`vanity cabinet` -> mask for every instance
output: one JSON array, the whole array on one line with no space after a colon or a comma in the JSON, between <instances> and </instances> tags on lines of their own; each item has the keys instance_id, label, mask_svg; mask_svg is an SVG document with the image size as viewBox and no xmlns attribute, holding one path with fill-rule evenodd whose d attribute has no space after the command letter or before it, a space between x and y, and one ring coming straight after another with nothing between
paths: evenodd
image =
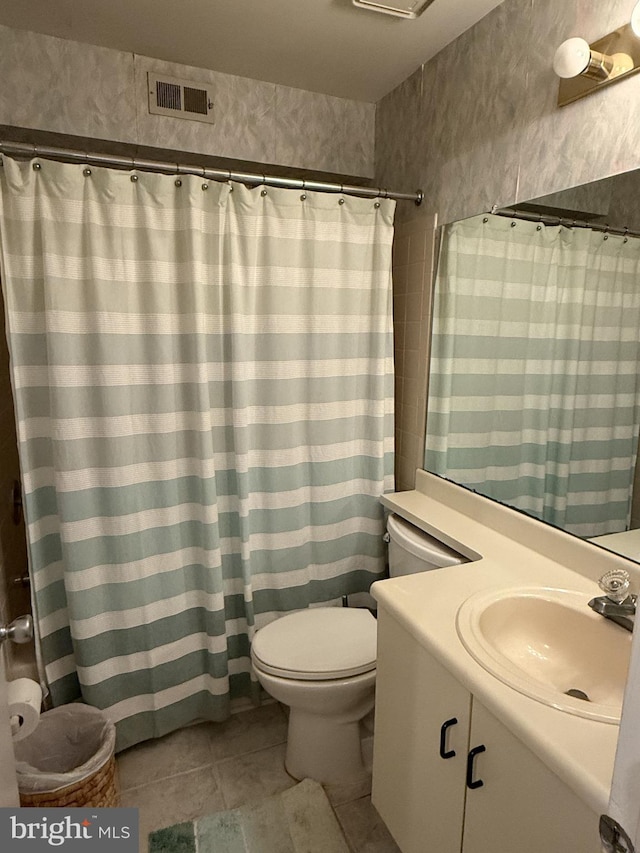
<instances>
[{"instance_id":1,"label":"vanity cabinet","mask_svg":"<svg viewBox=\"0 0 640 853\"><path fill-rule=\"evenodd\" d=\"M600 853L597 815L471 694L382 607L378 613L378 648L372 801L403 853L494 853L498 851L527 853Z\"/></svg>"}]
</instances>

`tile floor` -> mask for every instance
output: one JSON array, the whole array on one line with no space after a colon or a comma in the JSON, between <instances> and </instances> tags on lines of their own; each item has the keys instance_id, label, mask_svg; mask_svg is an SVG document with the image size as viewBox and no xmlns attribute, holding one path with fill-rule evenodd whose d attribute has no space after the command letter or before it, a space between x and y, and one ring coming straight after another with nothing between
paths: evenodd
<instances>
[{"instance_id":1,"label":"tile floor","mask_svg":"<svg viewBox=\"0 0 640 853\"><path fill-rule=\"evenodd\" d=\"M147 835L150 831L235 806L279 792L298 783L283 769L287 726L285 713L280 705L273 703L235 714L225 723L203 723L136 746L119 754L118 761L122 806L140 808L140 853L148 853ZM328 787L327 792L352 853L400 853L398 848L371 804L368 786Z\"/></svg>"}]
</instances>

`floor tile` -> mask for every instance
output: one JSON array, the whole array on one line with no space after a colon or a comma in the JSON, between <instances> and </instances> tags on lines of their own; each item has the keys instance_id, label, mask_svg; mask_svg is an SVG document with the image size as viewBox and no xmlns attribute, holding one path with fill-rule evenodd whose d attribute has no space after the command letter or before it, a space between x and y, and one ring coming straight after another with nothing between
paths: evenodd
<instances>
[{"instance_id":1,"label":"floor tile","mask_svg":"<svg viewBox=\"0 0 640 853\"><path fill-rule=\"evenodd\" d=\"M213 759L216 761L240 755L287 742L287 719L280 705L274 702L257 708L232 715L227 721L220 723L211 723L208 728Z\"/></svg>"},{"instance_id":2,"label":"floor tile","mask_svg":"<svg viewBox=\"0 0 640 853\"><path fill-rule=\"evenodd\" d=\"M323 785L324 789L330 802L334 807L360 799L367 796L371 793L372 780L370 775L366 774L361 780L354 782L335 785Z\"/></svg>"},{"instance_id":3,"label":"floor tile","mask_svg":"<svg viewBox=\"0 0 640 853\"><path fill-rule=\"evenodd\" d=\"M122 805L140 808L141 853L148 853L148 832L223 810L236 807L294 787L297 783L284 769L287 726L286 710L275 702L234 714L227 722L199 724L132 748L118 755ZM334 809L353 853L398 853L398 849L367 797L371 780L365 778L360 784L345 786L324 786ZM370 737L363 739L363 753L366 765L370 764Z\"/></svg>"},{"instance_id":4,"label":"floor tile","mask_svg":"<svg viewBox=\"0 0 640 853\"><path fill-rule=\"evenodd\" d=\"M370 796L335 807L335 811L353 853L401 853L400 849L395 842L371 803Z\"/></svg>"},{"instance_id":5,"label":"floor tile","mask_svg":"<svg viewBox=\"0 0 640 853\"><path fill-rule=\"evenodd\" d=\"M298 783L287 774L284 767L285 744L272 747L244 755L223 760L213 764L227 808L234 808L246 802L280 792Z\"/></svg>"},{"instance_id":6,"label":"floor tile","mask_svg":"<svg viewBox=\"0 0 640 853\"><path fill-rule=\"evenodd\" d=\"M209 723L184 728L161 738L146 741L118 754L117 758L120 786L124 790L146 784L150 781L172 776L210 764L212 759L209 743Z\"/></svg>"},{"instance_id":7,"label":"floor tile","mask_svg":"<svg viewBox=\"0 0 640 853\"><path fill-rule=\"evenodd\" d=\"M225 809L225 805L216 777L210 766L167 778L160 779L149 784L123 791L121 797L121 806L138 808L140 820L140 852L146 853L148 845L147 837L149 832Z\"/></svg>"}]
</instances>

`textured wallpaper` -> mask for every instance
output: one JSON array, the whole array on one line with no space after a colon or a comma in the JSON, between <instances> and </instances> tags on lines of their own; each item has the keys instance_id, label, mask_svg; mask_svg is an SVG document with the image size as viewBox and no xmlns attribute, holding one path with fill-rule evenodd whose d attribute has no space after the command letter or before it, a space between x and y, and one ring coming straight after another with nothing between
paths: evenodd
<instances>
[{"instance_id":1,"label":"textured wallpaper","mask_svg":"<svg viewBox=\"0 0 640 853\"><path fill-rule=\"evenodd\" d=\"M568 37L579 35L591 42L629 21L633 0L507 0L378 103L376 134L376 183L408 191L420 187L425 191L427 208L438 212L440 222L449 222L516 201L523 201L640 166L640 75L620 82L571 105L557 108L558 80L551 67L556 48ZM408 215L401 204L398 209L400 216Z\"/></svg>"},{"instance_id":2,"label":"textured wallpaper","mask_svg":"<svg viewBox=\"0 0 640 853\"><path fill-rule=\"evenodd\" d=\"M123 52L0 26L0 124L65 134L203 154L219 157L367 178L373 177L375 104L337 98L217 72L185 66ZM161 71L172 77L213 85L215 121L214 125L148 114L147 71Z\"/></svg>"},{"instance_id":3,"label":"textured wallpaper","mask_svg":"<svg viewBox=\"0 0 640 853\"><path fill-rule=\"evenodd\" d=\"M136 142L136 112L132 82L132 58L130 54L0 26L0 124L41 129L61 133L131 142Z\"/></svg>"}]
</instances>

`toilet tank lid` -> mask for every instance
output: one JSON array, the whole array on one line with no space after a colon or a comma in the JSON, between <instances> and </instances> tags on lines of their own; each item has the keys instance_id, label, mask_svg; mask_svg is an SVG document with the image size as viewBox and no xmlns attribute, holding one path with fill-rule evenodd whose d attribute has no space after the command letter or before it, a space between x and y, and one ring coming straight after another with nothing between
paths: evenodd
<instances>
[{"instance_id":1,"label":"toilet tank lid","mask_svg":"<svg viewBox=\"0 0 640 853\"><path fill-rule=\"evenodd\" d=\"M441 541L392 512L387 519L387 530L391 539L409 553L427 562L434 562L444 559L456 563L461 563L467 561L464 557Z\"/></svg>"},{"instance_id":2,"label":"toilet tank lid","mask_svg":"<svg viewBox=\"0 0 640 853\"><path fill-rule=\"evenodd\" d=\"M320 607L294 612L277 619L257 632L252 642L252 656L259 667L272 674L304 680L324 680L361 674L373 670L376 662L376 620L367 609L343 607Z\"/></svg>"}]
</instances>

